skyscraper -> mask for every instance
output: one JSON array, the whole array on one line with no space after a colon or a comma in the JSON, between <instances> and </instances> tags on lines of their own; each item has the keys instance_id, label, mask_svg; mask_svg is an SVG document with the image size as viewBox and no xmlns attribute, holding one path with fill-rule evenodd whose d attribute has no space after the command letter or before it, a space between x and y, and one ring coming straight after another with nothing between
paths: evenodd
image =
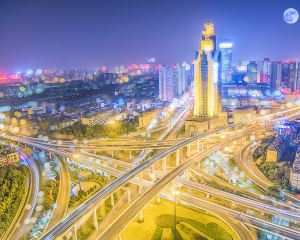
<instances>
[{"instance_id":1,"label":"skyscraper","mask_svg":"<svg viewBox=\"0 0 300 240\"><path fill-rule=\"evenodd\" d=\"M259 73L258 69L258 65L256 61L249 61L248 65L247 66L247 75L249 79L249 83L257 83L258 81L258 73Z\"/></svg>"},{"instance_id":2,"label":"skyscraper","mask_svg":"<svg viewBox=\"0 0 300 240\"><path fill-rule=\"evenodd\" d=\"M232 47L233 45L231 41L229 40L225 40L219 43L219 45L220 57L219 55L220 61L220 69L219 76L222 83L230 83L232 79L231 78L232 57Z\"/></svg>"},{"instance_id":3,"label":"skyscraper","mask_svg":"<svg viewBox=\"0 0 300 240\"><path fill-rule=\"evenodd\" d=\"M203 118L207 118L215 116L220 112L220 101L218 87L218 66L216 50L216 38L213 24L209 22L204 24L204 30L202 33L202 39L200 43L200 51L196 53L196 58L194 64L194 92L195 96L194 111L194 116Z\"/></svg>"},{"instance_id":4,"label":"skyscraper","mask_svg":"<svg viewBox=\"0 0 300 240\"><path fill-rule=\"evenodd\" d=\"M297 65L297 76L296 85L296 89L295 90L297 95L299 95L300 91L300 62L298 62Z\"/></svg>"},{"instance_id":5,"label":"skyscraper","mask_svg":"<svg viewBox=\"0 0 300 240\"><path fill-rule=\"evenodd\" d=\"M173 67L169 67L165 66L159 69L159 99L163 101L172 101L174 97L178 97L185 91L186 91L188 85L187 80L187 76L185 68L180 66Z\"/></svg>"},{"instance_id":6,"label":"skyscraper","mask_svg":"<svg viewBox=\"0 0 300 240\"><path fill-rule=\"evenodd\" d=\"M296 68L296 61L294 60L288 60L282 63L282 89L283 93L289 94L294 92L296 83L296 73L297 75Z\"/></svg>"},{"instance_id":7,"label":"skyscraper","mask_svg":"<svg viewBox=\"0 0 300 240\"><path fill-rule=\"evenodd\" d=\"M271 68L271 63L269 58L265 58L264 60L263 58L261 71L260 78L260 83L270 84Z\"/></svg>"},{"instance_id":8,"label":"skyscraper","mask_svg":"<svg viewBox=\"0 0 300 240\"><path fill-rule=\"evenodd\" d=\"M177 66L174 72L174 80L177 81L177 93L176 95L180 96L185 90L186 92L187 86L187 76L185 68L180 66Z\"/></svg>"},{"instance_id":9,"label":"skyscraper","mask_svg":"<svg viewBox=\"0 0 300 240\"><path fill-rule=\"evenodd\" d=\"M159 70L159 99L163 101L172 101L175 96L174 90L173 77L173 70L168 68L169 67L161 67Z\"/></svg>"},{"instance_id":10,"label":"skyscraper","mask_svg":"<svg viewBox=\"0 0 300 240\"><path fill-rule=\"evenodd\" d=\"M278 61L275 61L271 63L271 71L270 84L270 88L272 91L276 91L280 89L281 85L282 67L282 63Z\"/></svg>"}]
</instances>

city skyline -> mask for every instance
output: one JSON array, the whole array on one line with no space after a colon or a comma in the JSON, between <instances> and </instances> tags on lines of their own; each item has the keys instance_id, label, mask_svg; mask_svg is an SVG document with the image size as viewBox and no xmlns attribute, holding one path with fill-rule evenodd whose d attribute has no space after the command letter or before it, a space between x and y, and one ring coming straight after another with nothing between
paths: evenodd
<instances>
[{"instance_id":1,"label":"city skyline","mask_svg":"<svg viewBox=\"0 0 300 240\"><path fill-rule=\"evenodd\" d=\"M93 0L2 0L0 4L0 148L0 240L22 240L167 240L263 240L300 239L300 61L299 0L209 0L122 0L99 1Z\"/></svg>"},{"instance_id":2,"label":"city skyline","mask_svg":"<svg viewBox=\"0 0 300 240\"><path fill-rule=\"evenodd\" d=\"M251 3L239 3L233 0L225 3L218 1L211 1L207 3L200 1L179 2L173 5L168 0L161 3L144 1L140 2L133 1L124 3L116 1L109 3L97 3L91 0L89 4L83 4L79 1L50 2L37 3L36 1L27 1L22 3L10 2L0 2L1 20L0 29L4 33L0 41L2 56L0 60L0 71L14 72L31 68L54 68L58 69L83 68L92 68L104 65L112 66L146 62L150 58L155 57L159 63L168 64L185 61L190 61L194 58L191 53L197 49L197 40L201 33L201 28L204 22L209 21L214 22L218 32L219 39L228 38L232 39L234 45L233 62L241 60L258 60L268 57L273 60L279 60L289 58L299 58L300 54L297 44L300 38L299 27L299 22L291 25L284 22L283 11L291 6L299 11L300 3L292 0L278 3L269 12L271 1L251 1ZM289 41L288 45L281 48L276 47Z\"/></svg>"}]
</instances>

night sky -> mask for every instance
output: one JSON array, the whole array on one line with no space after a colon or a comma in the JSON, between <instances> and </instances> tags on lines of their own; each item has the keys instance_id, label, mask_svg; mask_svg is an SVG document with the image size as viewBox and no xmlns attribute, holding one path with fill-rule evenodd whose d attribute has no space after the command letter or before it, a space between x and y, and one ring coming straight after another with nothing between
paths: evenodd
<instances>
[{"instance_id":1,"label":"night sky","mask_svg":"<svg viewBox=\"0 0 300 240\"><path fill-rule=\"evenodd\" d=\"M155 57L159 63L168 64L192 60L195 51L198 47L203 23L208 20L215 23L218 38L232 38L234 45L234 60L258 60L264 57L269 57L273 59L300 58L300 22L290 25L283 21L283 13L286 8L292 7L300 11L300 0L155 0L29 0L0 0L0 71L17 71L29 68L94 68L103 65L112 67L117 65L133 63L145 63L148 58Z\"/></svg>"}]
</instances>

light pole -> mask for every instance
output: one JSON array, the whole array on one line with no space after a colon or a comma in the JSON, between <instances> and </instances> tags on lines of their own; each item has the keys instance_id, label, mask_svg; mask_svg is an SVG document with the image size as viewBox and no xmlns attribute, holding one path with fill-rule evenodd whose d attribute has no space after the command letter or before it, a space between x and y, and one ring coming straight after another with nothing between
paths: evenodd
<instances>
[{"instance_id":1,"label":"light pole","mask_svg":"<svg viewBox=\"0 0 300 240\"><path fill-rule=\"evenodd\" d=\"M176 240L176 227L177 221L176 216L176 212L177 196L177 188L175 184L174 189L175 187L174 194L174 240Z\"/></svg>"},{"instance_id":2,"label":"light pole","mask_svg":"<svg viewBox=\"0 0 300 240\"><path fill-rule=\"evenodd\" d=\"M79 172L77 175L77 176L79 184L79 191L81 192L82 191L81 184L81 176Z\"/></svg>"}]
</instances>

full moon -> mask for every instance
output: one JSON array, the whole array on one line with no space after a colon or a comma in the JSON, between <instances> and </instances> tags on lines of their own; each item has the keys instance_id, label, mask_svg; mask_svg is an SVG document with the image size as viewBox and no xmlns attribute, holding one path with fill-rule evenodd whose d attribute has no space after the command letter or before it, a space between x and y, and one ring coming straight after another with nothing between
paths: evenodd
<instances>
[{"instance_id":1,"label":"full moon","mask_svg":"<svg viewBox=\"0 0 300 240\"><path fill-rule=\"evenodd\" d=\"M285 11L283 15L284 21L289 24L293 24L297 22L299 18L299 14L297 10L293 8L290 8L286 10Z\"/></svg>"}]
</instances>

